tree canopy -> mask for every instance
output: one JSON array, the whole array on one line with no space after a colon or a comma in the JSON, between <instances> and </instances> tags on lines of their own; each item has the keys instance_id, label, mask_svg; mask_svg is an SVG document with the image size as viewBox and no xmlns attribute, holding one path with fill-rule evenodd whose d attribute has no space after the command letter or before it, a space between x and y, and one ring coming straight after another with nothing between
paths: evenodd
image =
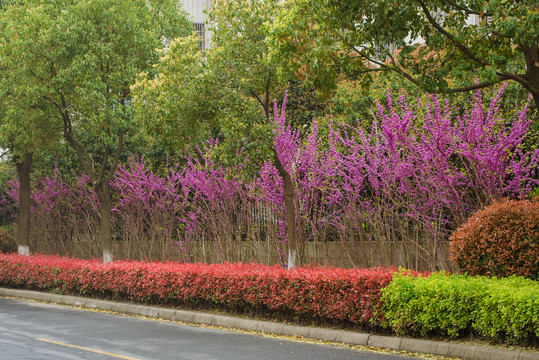
<instances>
[{"instance_id":1,"label":"tree canopy","mask_svg":"<svg viewBox=\"0 0 539 360\"><path fill-rule=\"evenodd\" d=\"M236 0L216 3L208 12L209 22L213 31L211 47L205 50L198 50L199 39L195 35L174 40L152 72L142 75L133 89L136 116L145 132L169 152L182 154L187 144L197 144L209 138L219 138L222 145L214 150L223 153L222 162L236 158L236 149L244 147L254 148L250 155L257 158L256 152L262 149L261 138L268 140L271 136L271 130L266 119L274 98L283 96L277 86L285 81L280 78L279 64L271 61L268 40L272 19L276 18L279 1L258 1ZM271 141L264 141L266 147Z\"/></svg>"},{"instance_id":2,"label":"tree canopy","mask_svg":"<svg viewBox=\"0 0 539 360\"><path fill-rule=\"evenodd\" d=\"M361 79L368 85L371 73L389 71L397 73L404 79L427 91L434 92L462 92L489 86L501 81L516 81L529 91L538 104L539 100L539 52L538 48L539 30L539 8L534 0L513 1L503 0L418 0L403 2L388 0L301 0L287 3L288 11L283 11L275 26L273 40L280 56L293 58L289 70L302 78L307 78L325 85L332 84L337 74L345 73L350 76Z\"/></svg>"},{"instance_id":3,"label":"tree canopy","mask_svg":"<svg viewBox=\"0 0 539 360\"><path fill-rule=\"evenodd\" d=\"M105 260L112 260L112 245L110 217L111 205L109 183L116 169L124 144L125 134L130 130L132 117L130 88L139 72L150 71L159 57L158 48L164 48L166 41L184 34L191 24L174 0L128 0L120 2L112 0L77 0L69 2L58 0L30 0L21 5L8 5L1 19L7 23L10 56L8 61L17 62L15 68L20 77L12 77L26 87L21 93L36 94L34 106L42 109L32 117L44 117L54 122L50 129L59 129L64 138L75 150L82 167L90 179L99 199L101 208L101 235ZM21 117L32 124L29 128L33 129L35 121L21 113ZM32 34L23 42L19 40L26 33ZM24 127L16 126L19 131Z\"/></svg>"}]
</instances>

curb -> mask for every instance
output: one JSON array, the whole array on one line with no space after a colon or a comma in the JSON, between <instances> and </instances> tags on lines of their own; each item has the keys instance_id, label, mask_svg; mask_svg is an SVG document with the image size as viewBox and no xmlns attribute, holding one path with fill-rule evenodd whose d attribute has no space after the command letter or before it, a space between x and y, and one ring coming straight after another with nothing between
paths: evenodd
<instances>
[{"instance_id":1,"label":"curb","mask_svg":"<svg viewBox=\"0 0 539 360\"><path fill-rule=\"evenodd\" d=\"M515 351L483 346L477 346L418 339L387 336L381 336L348 331L290 325L276 322L246 319L229 316L182 310L178 310L87 298L46 293L34 291L0 288L0 297L13 297L67 305L78 306L91 309L97 309L131 315L137 315L196 324L203 324L268 333L277 335L300 336L311 339L394 350L474 360L539 360L539 353Z\"/></svg>"}]
</instances>

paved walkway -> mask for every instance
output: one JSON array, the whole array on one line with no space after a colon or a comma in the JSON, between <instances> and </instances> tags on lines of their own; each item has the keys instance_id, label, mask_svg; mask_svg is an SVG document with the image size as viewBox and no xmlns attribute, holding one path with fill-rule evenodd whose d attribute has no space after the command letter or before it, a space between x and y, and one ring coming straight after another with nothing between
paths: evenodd
<instances>
[{"instance_id":1,"label":"paved walkway","mask_svg":"<svg viewBox=\"0 0 539 360\"><path fill-rule=\"evenodd\" d=\"M436 355L466 359L489 360L539 360L539 352L522 352L483 346L477 346L454 343L433 341L400 337L380 336L363 333L320 328L297 326L268 321L253 320L221 315L132 304L53 294L31 291L0 288L0 296L20 298L69 305L115 312L123 314L138 315L196 324L203 324L269 333L278 335L297 336L314 339L354 345L361 345L376 348L384 348L393 350Z\"/></svg>"}]
</instances>

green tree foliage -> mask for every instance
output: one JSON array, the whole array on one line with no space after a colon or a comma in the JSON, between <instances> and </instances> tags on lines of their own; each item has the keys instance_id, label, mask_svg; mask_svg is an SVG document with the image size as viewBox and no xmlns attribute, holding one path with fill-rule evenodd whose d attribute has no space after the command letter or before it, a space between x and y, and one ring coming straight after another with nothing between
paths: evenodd
<instances>
[{"instance_id":1,"label":"green tree foliage","mask_svg":"<svg viewBox=\"0 0 539 360\"><path fill-rule=\"evenodd\" d=\"M0 158L0 221L0 227L12 225L11 224L13 221L12 214L13 216L13 205L8 196L6 192L6 189L3 185L8 181L12 179L15 171L11 162L1 160Z\"/></svg>"},{"instance_id":2,"label":"green tree foliage","mask_svg":"<svg viewBox=\"0 0 539 360\"><path fill-rule=\"evenodd\" d=\"M270 62L267 40L271 22L279 6L278 1L256 1L237 0L215 3L208 13L213 33L211 45L207 50L199 51L199 40L196 35L177 39L173 42L153 69L141 77L133 88L136 117L148 140L155 142L155 147L163 149L166 154L182 155L189 144L197 144L208 138L219 138L221 146L214 149L222 162L237 161L236 149L245 147L253 162L258 162L270 155L271 130L266 120L271 108L273 99L284 93L284 89L277 86L286 82L280 80L279 64Z\"/></svg>"},{"instance_id":3,"label":"green tree foliage","mask_svg":"<svg viewBox=\"0 0 539 360\"><path fill-rule=\"evenodd\" d=\"M369 85L373 72L393 72L422 89L432 92L438 91L450 93L467 91L490 86L498 82L508 80L515 81L525 88L535 99L535 103L539 104L539 52L538 48L539 28L539 10L536 1L480 0L417 0L406 2L398 2L391 0L301 0L287 2L287 9L274 24L272 40L278 50L274 56L291 59L288 71L301 78L329 86L335 83L336 75L343 72Z\"/></svg>"},{"instance_id":4,"label":"green tree foliage","mask_svg":"<svg viewBox=\"0 0 539 360\"><path fill-rule=\"evenodd\" d=\"M19 67L25 78L30 80L46 105L46 109L54 108L53 122L60 128L66 141L76 151L79 162L89 177L100 201L101 221L101 236L105 261L112 259L111 210L111 199L109 183L115 171L124 147L124 139L132 124L132 113L130 88L141 71L151 71L151 67L159 58L158 48L163 48L166 40L186 33L185 29L190 26L184 14L173 0L130 0L121 2L110 0L79 0L68 2L57 0L35 0L25 2L24 6L13 5L7 8L8 18L14 20L10 25L15 33L32 31L34 35L33 42L23 43L14 50L21 54Z\"/></svg>"},{"instance_id":5,"label":"green tree foliage","mask_svg":"<svg viewBox=\"0 0 539 360\"><path fill-rule=\"evenodd\" d=\"M220 1L215 4L210 14L210 19L215 26L214 43L214 59L219 63L229 87L236 89L245 96L249 95L259 103L266 120L271 116L271 104L278 84L288 80L287 74L282 69L283 63L271 55L274 50L270 41L273 29L273 24L283 8L283 3L277 0L263 1L237 0L235 1ZM296 217L293 185L290 175L283 166L274 148L271 148L273 162L283 180L285 210L287 219L288 263L289 268L295 268L297 247L296 242Z\"/></svg>"},{"instance_id":6,"label":"green tree foliage","mask_svg":"<svg viewBox=\"0 0 539 360\"><path fill-rule=\"evenodd\" d=\"M219 64L220 72L229 87L240 89L243 94L254 97L259 103L267 116L273 100L276 86L282 80L280 76L280 63L275 61L270 55L271 50L268 40L272 28L272 24L279 12L281 6L280 2L275 0L265 1L233 0L235 1L217 1L209 12L210 23L214 24L214 35L212 41L212 59Z\"/></svg>"},{"instance_id":7,"label":"green tree foliage","mask_svg":"<svg viewBox=\"0 0 539 360\"><path fill-rule=\"evenodd\" d=\"M22 253L29 253L30 219L30 176L34 154L38 152L47 152L58 143L60 132L54 121L52 105L45 100L48 90L35 75L35 71L43 65L42 55L47 48L51 40L50 34L43 30L52 26L50 17L40 8L25 8L4 2L0 14L0 147L9 151L9 155L16 168L20 183L18 225L18 244ZM42 41L35 41L40 35Z\"/></svg>"}]
</instances>

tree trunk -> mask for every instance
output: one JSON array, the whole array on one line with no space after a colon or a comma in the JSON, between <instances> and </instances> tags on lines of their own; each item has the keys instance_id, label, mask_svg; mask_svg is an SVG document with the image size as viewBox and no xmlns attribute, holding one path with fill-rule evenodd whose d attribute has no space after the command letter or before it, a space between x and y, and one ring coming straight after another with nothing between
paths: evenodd
<instances>
[{"instance_id":1,"label":"tree trunk","mask_svg":"<svg viewBox=\"0 0 539 360\"><path fill-rule=\"evenodd\" d=\"M532 95L537 109L539 109L539 48L538 43L533 43L529 46L521 46L526 62L526 75L528 82L528 86L526 87Z\"/></svg>"},{"instance_id":2,"label":"tree trunk","mask_svg":"<svg viewBox=\"0 0 539 360\"><path fill-rule=\"evenodd\" d=\"M277 169L284 183L284 191L283 198L285 206L285 210L287 226L288 248L288 269L292 269L296 267L297 251L297 241L296 216L294 194L294 188L290 174L285 170L278 156L275 147L274 150L274 165ZM251 94L256 98L261 105L267 119L272 119L269 112L270 108L270 88L272 75L269 71L266 83L265 92L265 102L257 95L255 91L251 90Z\"/></svg>"},{"instance_id":3,"label":"tree trunk","mask_svg":"<svg viewBox=\"0 0 539 360\"><path fill-rule=\"evenodd\" d=\"M112 229L111 218L112 202L110 194L110 183L118 165L123 148L124 130L118 130L118 144L112 161L109 165L109 160L112 153L111 148L106 148L98 169L94 168L94 161L83 144L78 141L73 132L72 123L65 96L61 94L62 105L56 105L60 112L64 123L64 137L77 153L81 164L84 170L89 177L96 193L98 197L100 209L100 238L102 243L103 255L103 263L113 262L112 249ZM128 93L128 88L125 93Z\"/></svg>"},{"instance_id":4,"label":"tree trunk","mask_svg":"<svg viewBox=\"0 0 539 360\"><path fill-rule=\"evenodd\" d=\"M19 195L18 233L18 253L24 255L30 255L29 242L30 244L30 222L31 214L30 205L31 199L30 176L33 153L26 153L22 162L18 156L15 160L16 166L20 184Z\"/></svg>"},{"instance_id":5,"label":"tree trunk","mask_svg":"<svg viewBox=\"0 0 539 360\"><path fill-rule=\"evenodd\" d=\"M288 269L292 269L296 267L297 249L296 230L296 216L294 196L294 188L290 174L285 170L276 152L274 154L274 164L283 180L284 184L284 198L287 226L288 248Z\"/></svg>"},{"instance_id":6,"label":"tree trunk","mask_svg":"<svg viewBox=\"0 0 539 360\"><path fill-rule=\"evenodd\" d=\"M108 263L113 261L112 248L112 223L111 225L112 216L111 214L112 204L110 196L109 185L108 183L102 183L97 185L96 186L95 191L96 191L100 204L100 234L99 236L101 240L103 253L103 262Z\"/></svg>"}]
</instances>

